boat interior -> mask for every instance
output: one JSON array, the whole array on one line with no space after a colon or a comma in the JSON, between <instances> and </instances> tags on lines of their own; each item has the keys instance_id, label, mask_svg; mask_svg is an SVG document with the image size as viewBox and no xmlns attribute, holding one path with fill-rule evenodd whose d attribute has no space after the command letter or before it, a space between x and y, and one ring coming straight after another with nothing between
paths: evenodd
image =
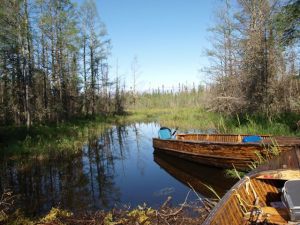
<instances>
[{"instance_id":1,"label":"boat interior","mask_svg":"<svg viewBox=\"0 0 300 225\"><path fill-rule=\"evenodd\" d=\"M300 192L300 174L299 170L282 170L280 171L266 171L253 178L247 177L231 190L232 194L226 198L226 204L221 205L222 209L218 211L210 224L229 224L228 222L231 221L230 224L278 224L278 225L285 224L300 224L300 221L296 222L292 222L290 210L284 200L284 186L287 180L299 181L296 187Z\"/></svg>"},{"instance_id":2,"label":"boat interior","mask_svg":"<svg viewBox=\"0 0 300 225\"><path fill-rule=\"evenodd\" d=\"M226 194L218 204L212 211L204 223L206 225L210 224L219 225L232 224L230 225L251 224L265 224L269 225L274 224L280 225L287 224L300 224L300 148L296 148L294 149L283 153L279 156L272 159L265 164L259 167L247 175L233 186ZM288 184L292 184L289 188Z\"/></svg>"}]
</instances>

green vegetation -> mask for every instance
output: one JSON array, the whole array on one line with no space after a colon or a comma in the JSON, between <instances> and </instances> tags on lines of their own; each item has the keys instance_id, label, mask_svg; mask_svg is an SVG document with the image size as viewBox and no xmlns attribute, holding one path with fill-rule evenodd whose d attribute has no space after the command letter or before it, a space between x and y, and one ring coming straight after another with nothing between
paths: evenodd
<instances>
[{"instance_id":1,"label":"green vegetation","mask_svg":"<svg viewBox=\"0 0 300 225\"><path fill-rule=\"evenodd\" d=\"M1 139L0 143L2 151L0 152L3 154L12 156L13 155L40 155L46 156L44 153L57 155L61 153L65 154L70 153L76 153L81 150L83 144L96 135L100 134L116 120L111 117L100 117L93 119L82 119L57 125L52 125L34 126L29 129L25 127L1 127L0 132Z\"/></svg>"},{"instance_id":2,"label":"green vegetation","mask_svg":"<svg viewBox=\"0 0 300 225\"><path fill-rule=\"evenodd\" d=\"M212 128L216 128L215 127L214 121L217 121L217 115L213 113L207 113L201 109L193 108L162 108L160 109L138 109L132 112L128 118L129 121L153 121L157 122L162 126L167 126L173 128L179 127L182 130L200 129L205 130Z\"/></svg>"},{"instance_id":3,"label":"green vegetation","mask_svg":"<svg viewBox=\"0 0 300 225\"><path fill-rule=\"evenodd\" d=\"M137 122L156 122L163 126L165 126L182 131L215 132L222 133L247 134L263 134L293 136L300 136L299 128L297 129L298 114L294 113L282 114L272 118L266 118L262 116L252 116L248 115L240 116L233 116L207 111L205 103L205 93L200 89L197 91L194 90L177 93L164 93L142 94L137 97L135 105L128 106L129 109L127 114L121 115L92 117L84 119L79 119L64 123L56 124L33 126L29 129L25 126L17 127L12 126L0 128L0 147L3 149L2 154L26 154L59 153L63 152L76 153L88 139L93 136L101 134L105 129L113 124L129 124Z\"/></svg>"},{"instance_id":4,"label":"green vegetation","mask_svg":"<svg viewBox=\"0 0 300 225\"><path fill-rule=\"evenodd\" d=\"M243 117L237 117L239 116L234 117L228 116L220 118L220 127L224 128L219 130L223 133L228 133L228 132L232 133L243 134L264 134L288 136L299 136L300 134L299 130L296 128L297 118L296 114L282 114L273 119L260 116L251 116L247 115Z\"/></svg>"},{"instance_id":5,"label":"green vegetation","mask_svg":"<svg viewBox=\"0 0 300 225\"><path fill-rule=\"evenodd\" d=\"M157 96L152 97L147 96L147 107L143 107L142 103L144 96L140 96L139 108L137 107L130 109L127 115L110 117L99 117L95 119L82 119L57 125L32 126L29 130L25 127L3 127L0 129L1 139L0 143L2 151L9 154L16 153L24 154L50 152L60 152L68 150L75 152L82 147L83 143L87 141L89 137L101 133L106 128L112 124L125 124L137 122L156 122L163 126L167 126L173 128L177 128L182 131L195 130L206 132L209 130L221 133L248 134L264 134L294 136L299 136L300 132L296 128L297 114L285 114L272 119L262 117L245 115L244 117L238 116L233 117L226 115L206 111L203 107L192 104L189 107L186 102L182 107L180 103L173 104L172 101L166 102L164 107L162 100L158 103ZM182 95L178 94L176 99L190 98L186 93ZM169 94L165 95L162 94L160 99L169 98ZM175 105L170 108L170 104Z\"/></svg>"},{"instance_id":6,"label":"green vegetation","mask_svg":"<svg viewBox=\"0 0 300 225\"><path fill-rule=\"evenodd\" d=\"M173 128L179 128L179 130L201 130L204 132L210 130L222 133L249 134L264 134L290 136L300 136L300 131L297 126L297 123L299 119L299 114L295 112L283 113L271 116L262 115L256 114L227 114L220 112L215 112L210 110L209 94L201 87L189 89L186 87L182 87L181 91L176 93L170 92L162 92L158 90L150 94L146 93L141 94L136 97L136 103L127 106L129 115L121 117L120 121L134 122L135 121L153 121L157 122L162 126L167 126Z\"/></svg>"},{"instance_id":7,"label":"green vegetation","mask_svg":"<svg viewBox=\"0 0 300 225\"><path fill-rule=\"evenodd\" d=\"M79 8L72 1L46 0L31 0L18 1L2 0L0 8L0 126L0 154L12 157L27 155L31 157L54 158L58 155L80 153L84 143L94 139L112 124L125 124L137 122L156 122L163 126L177 128L181 131L209 131L222 133L300 136L299 125L299 70L296 44L299 43L299 0L292 0L283 6L271 5L269 1L243 1L231 5L231 1L226 1L217 17L216 26L211 29L213 49L207 49L207 57L212 60L210 66L202 69L213 81L205 89L201 86L189 88L179 83L178 91L165 91L163 87L151 93L139 94L136 80L139 71L136 58L132 69L134 79L132 92L126 90L118 74L112 76L109 71L107 61L111 44L106 30L100 21L96 8L96 1L84 1ZM168 224L195 223L199 224L202 222L180 215L182 208L171 208L156 210L144 207L131 210L101 212L86 219L92 223L96 218L106 224L137 224L164 223ZM19 210L6 208L7 201L0 199L0 223L15 224L74 224L82 220L68 212L58 209L52 209L44 218L33 221L23 216ZM258 154L258 161L250 165L250 169L269 158ZM228 170L226 174L241 176L236 170ZM266 151L272 154L277 154L279 150L275 147ZM86 119L71 120L77 117L85 117ZM10 195L5 199L10 201ZM204 219L199 216L198 220Z\"/></svg>"}]
</instances>

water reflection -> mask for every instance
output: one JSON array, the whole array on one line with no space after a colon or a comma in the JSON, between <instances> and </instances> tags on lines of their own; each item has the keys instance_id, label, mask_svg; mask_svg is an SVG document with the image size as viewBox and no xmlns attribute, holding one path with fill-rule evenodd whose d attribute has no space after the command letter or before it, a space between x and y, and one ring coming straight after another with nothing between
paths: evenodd
<instances>
[{"instance_id":1,"label":"water reflection","mask_svg":"<svg viewBox=\"0 0 300 225\"><path fill-rule=\"evenodd\" d=\"M209 197L216 198L215 194L208 188L208 186L212 188L219 196L223 196L226 192L228 190L232 187L236 180L225 177L224 170L218 168L201 165L179 158L159 152L155 152L154 157L154 161L164 169L168 173L179 181L183 183L188 186L192 185L191 186L199 193L204 197Z\"/></svg>"},{"instance_id":2,"label":"water reflection","mask_svg":"<svg viewBox=\"0 0 300 225\"><path fill-rule=\"evenodd\" d=\"M63 154L59 157L46 156L33 158L25 157L19 160L1 159L0 164L0 192L9 187L18 197L17 206L21 208L29 215L38 215L44 213L57 206L74 211L102 209L108 209L128 204L134 207L145 202L150 206L157 207L163 203L168 195L172 195L174 204L182 203L189 189L182 178L188 176L190 183L198 189L196 183L190 178L195 176L195 180L213 176L215 172L201 169L202 176L195 172L195 168L178 161L161 156L155 155L155 163L153 159L152 137L157 135L158 125L153 123L147 124L142 123L128 126L116 126L100 134L96 134L90 129L86 129L89 138L78 154ZM181 171L180 175L174 171L173 164Z\"/></svg>"}]
</instances>

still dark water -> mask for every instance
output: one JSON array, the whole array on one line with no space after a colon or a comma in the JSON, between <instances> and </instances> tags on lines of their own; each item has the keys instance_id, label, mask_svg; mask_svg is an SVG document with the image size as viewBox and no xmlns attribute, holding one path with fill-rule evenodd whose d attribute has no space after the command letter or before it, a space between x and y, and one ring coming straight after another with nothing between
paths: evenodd
<instances>
[{"instance_id":1,"label":"still dark water","mask_svg":"<svg viewBox=\"0 0 300 225\"><path fill-rule=\"evenodd\" d=\"M0 192L8 188L13 191L17 198L16 204L30 215L38 215L58 206L62 208L74 211L105 209L127 205L133 207L145 203L152 207L158 207L166 200L168 196L172 196L174 205L183 202L189 190L188 183L203 197L214 197L204 184L209 185L222 196L234 183L234 180L225 178L223 170L203 166L162 154L153 153L152 137L156 136L159 127L156 123L141 124L113 127L97 137L89 140L87 144L82 147L82 151L77 155L44 160L37 159L5 160L0 161ZM198 199L194 194L190 194L189 200Z\"/></svg>"}]
</instances>

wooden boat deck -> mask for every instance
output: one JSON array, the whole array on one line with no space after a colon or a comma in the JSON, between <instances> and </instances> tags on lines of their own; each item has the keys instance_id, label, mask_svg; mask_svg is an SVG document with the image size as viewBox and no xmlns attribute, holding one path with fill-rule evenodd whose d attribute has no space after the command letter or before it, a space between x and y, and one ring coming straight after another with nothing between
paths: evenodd
<instances>
[{"instance_id":1,"label":"wooden boat deck","mask_svg":"<svg viewBox=\"0 0 300 225\"><path fill-rule=\"evenodd\" d=\"M203 224L206 225L222 225L229 224L233 225L248 224L288 224L289 216L287 210L281 207L275 207L274 204L281 201L281 196L280 189L283 185L285 180L289 180L289 176L300 179L300 149L298 148L283 153L278 157L272 159L266 164L261 166L249 174L232 187L213 210ZM256 208L261 210L260 218L254 214ZM282 176L282 174L286 174L288 176Z\"/></svg>"}]
</instances>

